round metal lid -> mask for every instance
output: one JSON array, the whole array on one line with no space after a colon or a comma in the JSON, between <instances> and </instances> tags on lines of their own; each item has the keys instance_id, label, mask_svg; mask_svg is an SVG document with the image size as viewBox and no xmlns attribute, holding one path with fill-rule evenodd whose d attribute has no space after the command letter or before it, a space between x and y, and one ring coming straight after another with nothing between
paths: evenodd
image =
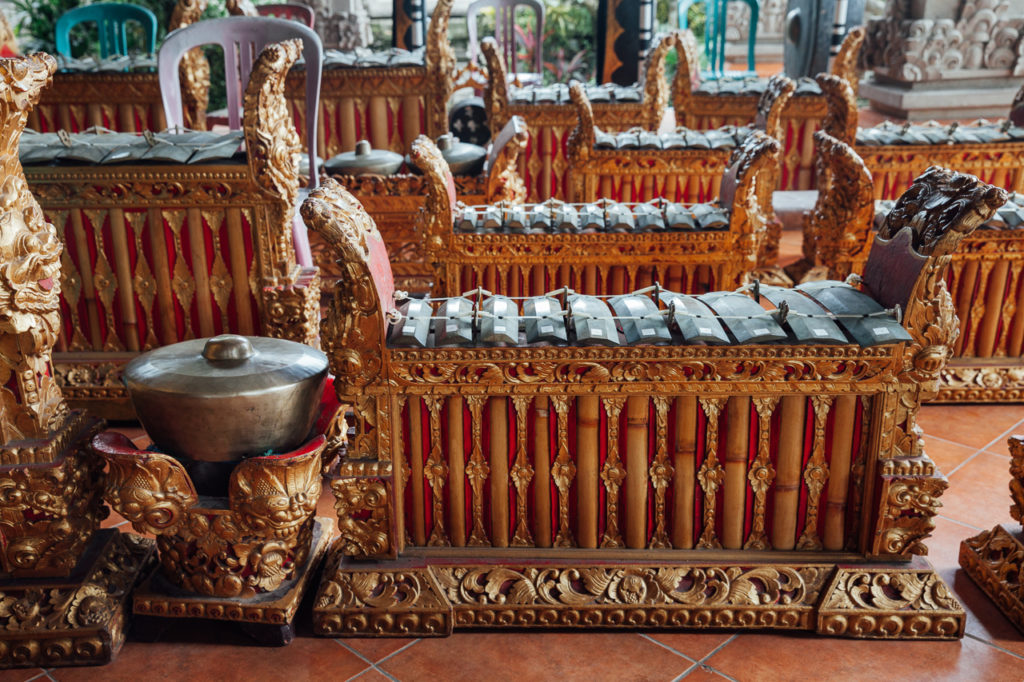
<instances>
[{"instance_id":1,"label":"round metal lid","mask_svg":"<svg viewBox=\"0 0 1024 682\"><path fill-rule=\"evenodd\" d=\"M159 348L141 355L126 365L122 378L129 388L139 387L147 391L205 396L250 394L300 382L327 371L327 357L323 352L296 342L265 337L248 337L228 334L206 339L191 340Z\"/></svg>"},{"instance_id":2,"label":"round metal lid","mask_svg":"<svg viewBox=\"0 0 1024 682\"><path fill-rule=\"evenodd\" d=\"M324 165L327 170L332 173L356 175L363 174L373 174L390 175L397 171L404 161L404 157L400 154L385 149L372 149L370 143L365 140L359 140L354 151L341 153L328 160Z\"/></svg>"},{"instance_id":3,"label":"round metal lid","mask_svg":"<svg viewBox=\"0 0 1024 682\"><path fill-rule=\"evenodd\" d=\"M459 141L449 132L439 137L436 142L439 150L449 166L453 174L479 173L482 168L483 162L487 152L484 147Z\"/></svg>"}]
</instances>

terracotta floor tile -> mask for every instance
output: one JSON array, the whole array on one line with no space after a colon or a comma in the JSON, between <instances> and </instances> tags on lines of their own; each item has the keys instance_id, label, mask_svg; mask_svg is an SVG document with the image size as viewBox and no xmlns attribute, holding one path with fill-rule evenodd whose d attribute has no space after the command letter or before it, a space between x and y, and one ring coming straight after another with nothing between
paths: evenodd
<instances>
[{"instance_id":1,"label":"terracotta floor tile","mask_svg":"<svg viewBox=\"0 0 1024 682\"><path fill-rule=\"evenodd\" d=\"M652 632L647 635L657 641L694 660L698 661L726 642L733 635L729 633L715 632Z\"/></svg>"},{"instance_id":2,"label":"terracotta floor tile","mask_svg":"<svg viewBox=\"0 0 1024 682\"><path fill-rule=\"evenodd\" d=\"M706 661L714 669L743 682L762 682L800 680L961 680L1020 680L1024 674L1024 660L971 638L950 642L913 642L858 640L804 636L766 635L743 635Z\"/></svg>"},{"instance_id":3,"label":"terracotta floor tile","mask_svg":"<svg viewBox=\"0 0 1024 682\"><path fill-rule=\"evenodd\" d=\"M0 670L0 682L23 682L36 677L46 672L40 668L20 668L18 669Z\"/></svg>"},{"instance_id":4,"label":"terracotta floor tile","mask_svg":"<svg viewBox=\"0 0 1024 682\"><path fill-rule=\"evenodd\" d=\"M701 665L696 667L688 674L683 678L689 682L726 682L729 678L725 677L710 667L705 665Z\"/></svg>"},{"instance_id":5,"label":"terracotta floor tile","mask_svg":"<svg viewBox=\"0 0 1024 682\"><path fill-rule=\"evenodd\" d=\"M977 448L968 447L947 441L943 439L931 436L926 433L924 439L926 452L944 474L950 473L971 456L977 452Z\"/></svg>"},{"instance_id":6,"label":"terracotta floor tile","mask_svg":"<svg viewBox=\"0 0 1024 682\"><path fill-rule=\"evenodd\" d=\"M356 655L332 640L304 637L297 638L288 646L279 648L259 647L232 627L214 623L182 623L176 624L166 632L162 641L155 643L127 642L115 663L98 670L80 668L55 670L50 674L59 682L102 679L106 682L152 680L158 675L168 680L236 680L279 682L283 680L346 680L370 667Z\"/></svg>"},{"instance_id":7,"label":"terracotta floor tile","mask_svg":"<svg viewBox=\"0 0 1024 682\"><path fill-rule=\"evenodd\" d=\"M544 679L565 682L573 680L669 680L688 670L692 662L636 634L616 633L459 633L447 639L425 639L381 663L379 668L401 680L486 680L490 682Z\"/></svg>"},{"instance_id":8,"label":"terracotta floor tile","mask_svg":"<svg viewBox=\"0 0 1024 682\"><path fill-rule=\"evenodd\" d=\"M1014 405L924 405L919 415L918 422L925 434L936 436L960 444L981 449L1013 427L1024 418L1024 406Z\"/></svg>"},{"instance_id":9,"label":"terracotta floor tile","mask_svg":"<svg viewBox=\"0 0 1024 682\"><path fill-rule=\"evenodd\" d=\"M982 451L949 476L949 489L941 496L942 507L939 512L943 516L980 528L989 528L998 523L1008 523L1012 521L1009 512L1009 500L1008 485L1010 478L1008 460Z\"/></svg>"},{"instance_id":10,"label":"terracotta floor tile","mask_svg":"<svg viewBox=\"0 0 1024 682\"><path fill-rule=\"evenodd\" d=\"M119 514L111 509L108 517L101 522L101 528L110 528L120 526L125 523L125 519ZM123 530L127 530L131 526L126 526Z\"/></svg>"},{"instance_id":11,"label":"terracotta floor tile","mask_svg":"<svg viewBox=\"0 0 1024 682\"><path fill-rule=\"evenodd\" d=\"M1024 637L1000 611L987 596L959 566L959 547L963 540L976 534L973 530L943 518L938 518L933 536L927 542L929 549L928 559L957 597L967 613L966 633L992 643L1024 657Z\"/></svg>"},{"instance_id":12,"label":"terracotta floor tile","mask_svg":"<svg viewBox=\"0 0 1024 682\"><path fill-rule=\"evenodd\" d=\"M376 663L417 640L410 638L344 638L339 640L368 660Z\"/></svg>"},{"instance_id":13,"label":"terracotta floor tile","mask_svg":"<svg viewBox=\"0 0 1024 682\"><path fill-rule=\"evenodd\" d=\"M374 669L371 668L351 679L355 682L390 682L391 678Z\"/></svg>"}]
</instances>

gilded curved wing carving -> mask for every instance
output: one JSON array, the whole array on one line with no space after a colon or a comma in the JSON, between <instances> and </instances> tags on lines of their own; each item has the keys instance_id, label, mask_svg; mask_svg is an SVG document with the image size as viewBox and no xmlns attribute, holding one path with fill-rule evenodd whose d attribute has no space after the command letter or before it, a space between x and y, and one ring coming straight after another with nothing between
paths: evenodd
<instances>
[{"instance_id":1,"label":"gilded curved wing carving","mask_svg":"<svg viewBox=\"0 0 1024 682\"><path fill-rule=\"evenodd\" d=\"M867 34L865 26L858 26L851 29L844 38L837 55L833 61L830 73L845 80L850 86L855 95L858 90L859 80L857 67L859 55Z\"/></svg>"},{"instance_id":2,"label":"gilded curved wing carving","mask_svg":"<svg viewBox=\"0 0 1024 682\"><path fill-rule=\"evenodd\" d=\"M668 104L669 90L666 78L666 59L668 54L678 41L678 32L672 32L657 37L654 42L654 46L649 52L641 69L643 93L644 117L643 125L650 129L656 129Z\"/></svg>"},{"instance_id":3,"label":"gilded curved wing carving","mask_svg":"<svg viewBox=\"0 0 1024 682\"><path fill-rule=\"evenodd\" d=\"M174 533L188 518L189 510L198 503L198 496L186 471L176 459L165 454L138 451L128 438L114 431L97 435L93 442L94 450L104 457L108 464L105 497L109 505L132 524L138 532L155 534Z\"/></svg>"},{"instance_id":4,"label":"gilded curved wing carving","mask_svg":"<svg viewBox=\"0 0 1024 682\"><path fill-rule=\"evenodd\" d=\"M428 259L436 263L450 243L456 204L456 197L454 189L454 180L447 163L434 142L427 137L421 135L413 142L410 155L413 161L427 179L427 193L424 207L421 211L418 223L424 239L424 244Z\"/></svg>"},{"instance_id":5,"label":"gilded curved wing carving","mask_svg":"<svg viewBox=\"0 0 1024 682\"><path fill-rule=\"evenodd\" d=\"M429 24L425 41L425 60L427 77L436 91L426 104L426 130L433 135L439 135L447 130L447 103L454 87L454 76L456 68L456 60L454 51L448 38L450 17L454 0L438 0Z\"/></svg>"},{"instance_id":6,"label":"gilded curved wing carving","mask_svg":"<svg viewBox=\"0 0 1024 682\"><path fill-rule=\"evenodd\" d=\"M298 153L301 147L284 92L288 71L302 53L302 40L295 39L266 45L253 66L243 99L243 126L249 166L258 183L270 195L279 200L271 223L275 229L270 244L274 250L272 258L268 259L274 266L275 272L263 274L268 277L289 277L296 266L295 254L292 239L292 221L298 189Z\"/></svg>"},{"instance_id":7,"label":"gilded curved wing carving","mask_svg":"<svg viewBox=\"0 0 1024 682\"><path fill-rule=\"evenodd\" d=\"M494 142L495 147L488 158L486 201L490 203L504 202L518 204L525 202L527 195L527 190L519 168L519 161L527 146L529 139L528 129L524 119L519 116L513 116L498 135Z\"/></svg>"},{"instance_id":8,"label":"gilded curved wing carving","mask_svg":"<svg viewBox=\"0 0 1024 682\"><path fill-rule=\"evenodd\" d=\"M489 125L494 129L504 125L508 118L509 95L508 90L508 74L494 37L487 37L481 41L481 52L484 58L488 76L484 94L485 109Z\"/></svg>"},{"instance_id":9,"label":"gilded curved wing carving","mask_svg":"<svg viewBox=\"0 0 1024 682\"><path fill-rule=\"evenodd\" d=\"M301 211L306 224L321 235L332 251L338 266L339 276L330 300L329 313L321 320L321 344L330 361L336 387L360 387L379 379L383 366L382 350L386 331L386 315L392 305L393 281L383 281L391 277L381 237L374 222L355 198L334 179L328 178L303 203ZM374 276L374 257L382 260L387 271ZM373 243L378 245L375 255Z\"/></svg>"},{"instance_id":10,"label":"gilded curved wing carving","mask_svg":"<svg viewBox=\"0 0 1024 682\"><path fill-rule=\"evenodd\" d=\"M826 100L827 110L825 118L822 122L822 128L827 134L840 141L849 145L855 144L859 117L855 91L850 85L848 81L836 75L822 73L815 78Z\"/></svg>"},{"instance_id":11,"label":"gilded curved wing carving","mask_svg":"<svg viewBox=\"0 0 1024 682\"><path fill-rule=\"evenodd\" d=\"M804 256L812 265L828 267L832 278L843 279L852 272L852 263L869 248L874 217L874 186L872 176L864 162L851 146L821 130L814 134L817 153L816 161L818 196L814 209L806 216L804 235Z\"/></svg>"},{"instance_id":12,"label":"gilded curved wing carving","mask_svg":"<svg viewBox=\"0 0 1024 682\"><path fill-rule=\"evenodd\" d=\"M249 458L241 461L235 468L230 479L229 490L230 507L247 533L264 538L284 538L297 534L300 526L313 516L321 491L321 463L320 456L325 440L322 436L303 448L302 452L279 456Z\"/></svg>"},{"instance_id":13,"label":"gilded curved wing carving","mask_svg":"<svg viewBox=\"0 0 1024 682\"><path fill-rule=\"evenodd\" d=\"M678 32L676 44L677 60L677 69L673 85L673 103L677 123L681 124L683 122L694 87L699 78L700 51L694 34L688 28Z\"/></svg>"},{"instance_id":14,"label":"gilded curved wing carving","mask_svg":"<svg viewBox=\"0 0 1024 682\"><path fill-rule=\"evenodd\" d=\"M571 99L576 109L578 118L576 127L571 131L568 142L569 157L574 167L590 156L590 152L594 148L596 136L596 126L592 106L587 96L583 85L575 80L570 86L569 90Z\"/></svg>"},{"instance_id":15,"label":"gilded curved wing carving","mask_svg":"<svg viewBox=\"0 0 1024 682\"><path fill-rule=\"evenodd\" d=\"M795 81L782 74L776 74L770 78L765 91L759 100L755 120L755 127L765 131L774 138L781 139L785 131L782 121L782 114L795 91Z\"/></svg>"}]
</instances>

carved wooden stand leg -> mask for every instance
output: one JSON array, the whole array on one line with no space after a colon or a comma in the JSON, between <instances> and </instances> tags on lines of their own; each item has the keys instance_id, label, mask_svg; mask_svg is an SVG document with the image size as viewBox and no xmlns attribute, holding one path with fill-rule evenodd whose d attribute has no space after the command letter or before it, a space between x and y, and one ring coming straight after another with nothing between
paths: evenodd
<instances>
[{"instance_id":1,"label":"carved wooden stand leg","mask_svg":"<svg viewBox=\"0 0 1024 682\"><path fill-rule=\"evenodd\" d=\"M749 560L743 563L717 562L586 562L576 565L557 559L514 562L422 557L376 563L355 562L336 554L329 559L314 606L314 632L329 636L448 636L454 628L534 628L765 629L801 631L857 638L900 639L956 639L963 636L965 614L937 573L921 558L900 567L879 564L847 565L791 561L777 564Z\"/></svg>"},{"instance_id":2,"label":"carved wooden stand leg","mask_svg":"<svg viewBox=\"0 0 1024 682\"><path fill-rule=\"evenodd\" d=\"M998 525L990 531L985 531L962 542L960 550L959 563L964 570L993 601L996 605L1019 630L1024 634L1024 533L1012 530L1003 525ZM1011 457L1011 475L1010 490L1012 499L1011 516L1024 524L1024 437L1014 436L1009 439Z\"/></svg>"},{"instance_id":3,"label":"carved wooden stand leg","mask_svg":"<svg viewBox=\"0 0 1024 682\"><path fill-rule=\"evenodd\" d=\"M152 641L159 639L164 629L170 624L166 619L208 619L237 623L241 631L263 646L285 646L295 638L294 620L298 608L312 577L317 571L335 527L334 521L328 518L316 517L309 559L296 572L295 576L276 590L255 598L218 598L186 591L174 585L158 570L140 584L134 594L133 611L143 627L142 638Z\"/></svg>"},{"instance_id":4,"label":"carved wooden stand leg","mask_svg":"<svg viewBox=\"0 0 1024 682\"><path fill-rule=\"evenodd\" d=\"M101 467L84 444L100 423L71 412L61 429L44 439L20 442L21 463L0 466L0 515L3 519L3 568L0 592L0 667L100 665L112 661L123 644L129 618L128 599L135 584L153 566L154 541L112 530L95 530L104 513L101 503Z\"/></svg>"}]
</instances>

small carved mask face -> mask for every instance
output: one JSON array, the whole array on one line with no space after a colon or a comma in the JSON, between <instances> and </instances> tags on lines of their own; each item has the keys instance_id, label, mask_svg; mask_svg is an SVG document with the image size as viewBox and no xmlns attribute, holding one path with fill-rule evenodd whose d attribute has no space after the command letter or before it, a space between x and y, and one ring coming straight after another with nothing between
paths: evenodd
<instances>
[{"instance_id":1,"label":"small carved mask face","mask_svg":"<svg viewBox=\"0 0 1024 682\"><path fill-rule=\"evenodd\" d=\"M38 317L56 314L59 310L59 286L61 245L52 226L46 222L34 203L24 207L19 205L21 179L11 175L0 188L0 327L20 334L40 325ZM40 226L34 231L29 225Z\"/></svg>"}]
</instances>

